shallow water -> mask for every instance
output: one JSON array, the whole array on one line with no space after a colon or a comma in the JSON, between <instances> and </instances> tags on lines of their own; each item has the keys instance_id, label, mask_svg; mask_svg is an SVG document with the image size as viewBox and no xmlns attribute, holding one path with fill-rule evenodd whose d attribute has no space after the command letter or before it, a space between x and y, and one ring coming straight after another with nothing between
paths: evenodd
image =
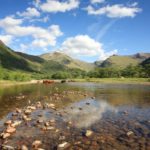
<instances>
[{"instance_id":1,"label":"shallow water","mask_svg":"<svg viewBox=\"0 0 150 150\"><path fill-rule=\"evenodd\" d=\"M68 142L70 145L68 149L104 149L121 149L125 150L132 149L150 149L150 86L146 85L133 85L111 84L82 83L66 83L64 84L57 84L47 85L39 84L25 85L13 86L15 87L0 88L0 122L1 130L3 130L3 124L6 119L10 118L15 120L20 118L12 118L11 114L15 109L16 107L24 109L23 108L29 105L29 103L34 104L39 100L43 104L46 102L55 103L57 110L49 109L36 109L31 115L32 121L27 123L23 123L18 127L16 132L8 141L9 145L13 146L24 144L31 148L31 143L36 139L40 139L43 143L42 148L48 149L57 149L57 145L64 141ZM35 122L39 119L39 114L41 119L45 122L55 118L56 124L52 126L56 129L44 132L41 130L42 124L35 126ZM84 134L88 128L93 132L92 136L86 137ZM128 132L132 131L132 135L128 136ZM65 137L65 139L60 139L61 135ZM22 132L26 129L26 133ZM56 130L60 130L57 133Z\"/></svg>"}]
</instances>

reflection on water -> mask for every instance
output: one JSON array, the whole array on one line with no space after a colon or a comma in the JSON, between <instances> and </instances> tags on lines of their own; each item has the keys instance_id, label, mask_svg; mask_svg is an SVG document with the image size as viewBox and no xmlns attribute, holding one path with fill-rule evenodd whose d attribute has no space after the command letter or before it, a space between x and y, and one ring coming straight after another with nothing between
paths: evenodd
<instances>
[{"instance_id":1,"label":"reflection on water","mask_svg":"<svg viewBox=\"0 0 150 150\"><path fill-rule=\"evenodd\" d=\"M38 84L13 86L15 87L0 88L0 132L5 130L3 124L7 119L20 120L23 122L16 128L16 132L7 139L7 144L14 147L17 145L19 146L23 144L27 145L29 149L32 149L32 142L35 140L40 140L43 142L41 148L48 150L55 150L59 144L65 141L70 144L70 149L96 150L100 149L107 150L117 149L121 150L138 149L149 150L150 148L150 86L142 85L101 84L89 83L67 83L63 84L56 84L48 85ZM41 102L42 106L41 108L37 108L28 116L32 119L29 121L22 120L21 114L14 116L10 112L14 111L16 107L22 108L22 112L24 115L24 111L29 104L29 99L35 107L37 100ZM53 103L57 109L45 108L45 103ZM92 133L91 137L86 137L86 131L91 129ZM0 146L6 141L0 140ZM47 128L46 121L49 124ZM43 122L39 122L39 118Z\"/></svg>"},{"instance_id":2,"label":"reflection on water","mask_svg":"<svg viewBox=\"0 0 150 150\"><path fill-rule=\"evenodd\" d=\"M45 101L51 102L53 93L57 93L61 94L65 91L74 91L91 93L91 95L95 96L97 101L102 99L104 100L109 104L107 105L118 106L125 106L132 107L130 106L141 107L149 107L150 105L150 86L142 85L126 85L116 84L118 85L112 84L106 84L84 83L69 83L67 84L59 84L47 85L39 84L25 85L21 85L8 87L2 88L4 87L0 87L0 118L1 118L9 112L16 108L17 107L23 107L27 105L29 100L33 103L40 100ZM68 105L73 102L79 101L80 100L84 98L79 94L75 93L75 94L70 93L70 95L66 94L64 99L61 101L55 101L58 107L63 107ZM23 96L21 95L25 96L19 99L18 96ZM57 92L56 88L57 86L58 90Z\"/></svg>"},{"instance_id":3,"label":"reflection on water","mask_svg":"<svg viewBox=\"0 0 150 150\"><path fill-rule=\"evenodd\" d=\"M101 119L103 114L104 113L108 111L111 113L113 112L117 112L117 109L110 105L106 102L104 101L88 100L84 100L79 102L71 104L71 105L64 110L68 112L68 115L64 117L65 121L69 121L73 122L74 125L79 128L86 127L88 127L95 123Z\"/></svg>"}]
</instances>

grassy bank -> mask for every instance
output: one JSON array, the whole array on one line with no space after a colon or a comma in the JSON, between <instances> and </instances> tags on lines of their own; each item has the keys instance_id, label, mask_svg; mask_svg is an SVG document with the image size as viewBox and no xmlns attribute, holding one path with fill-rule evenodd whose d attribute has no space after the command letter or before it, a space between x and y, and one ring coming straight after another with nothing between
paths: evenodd
<instances>
[{"instance_id":1,"label":"grassy bank","mask_svg":"<svg viewBox=\"0 0 150 150\"><path fill-rule=\"evenodd\" d=\"M0 87L4 87L14 85L18 85L27 84L31 84L33 82L29 81L16 81L4 80L0 80Z\"/></svg>"},{"instance_id":2,"label":"grassy bank","mask_svg":"<svg viewBox=\"0 0 150 150\"><path fill-rule=\"evenodd\" d=\"M88 78L84 79L70 79L74 82L89 82L104 83L108 84L111 83L118 84L116 83L121 84L143 84L150 85L150 79L148 78ZM41 80L24 81L20 82L21 81L16 81L4 80L0 80L0 87L2 87L14 85L29 84L37 83L39 81ZM60 82L60 80L55 80L56 82Z\"/></svg>"},{"instance_id":3,"label":"grassy bank","mask_svg":"<svg viewBox=\"0 0 150 150\"><path fill-rule=\"evenodd\" d=\"M73 79L74 82L89 82L104 83L112 83L116 84L114 83L127 84L146 84L150 85L150 79L148 78L88 78L86 79Z\"/></svg>"}]
</instances>

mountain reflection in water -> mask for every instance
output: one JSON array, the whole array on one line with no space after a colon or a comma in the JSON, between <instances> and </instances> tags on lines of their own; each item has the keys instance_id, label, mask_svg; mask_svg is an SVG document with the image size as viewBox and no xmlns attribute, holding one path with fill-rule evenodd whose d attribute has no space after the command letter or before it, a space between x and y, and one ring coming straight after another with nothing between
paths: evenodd
<instances>
[{"instance_id":1,"label":"mountain reflection in water","mask_svg":"<svg viewBox=\"0 0 150 150\"><path fill-rule=\"evenodd\" d=\"M117 109L109 104L105 101L99 101L93 100L87 99L89 100L85 100L75 103L74 103L65 109L66 112L67 110L68 116L67 114L64 118L65 121L70 121L78 128L88 127L92 125L101 119L103 115L105 112L116 113L117 111Z\"/></svg>"}]
</instances>

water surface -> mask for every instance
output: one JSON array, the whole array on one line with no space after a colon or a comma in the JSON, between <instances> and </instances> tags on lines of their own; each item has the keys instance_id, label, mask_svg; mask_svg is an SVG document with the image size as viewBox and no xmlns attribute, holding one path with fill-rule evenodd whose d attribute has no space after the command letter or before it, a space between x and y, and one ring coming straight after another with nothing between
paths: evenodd
<instances>
[{"instance_id":1,"label":"water surface","mask_svg":"<svg viewBox=\"0 0 150 150\"><path fill-rule=\"evenodd\" d=\"M13 146L20 140L31 148L31 141L38 138L44 141L43 148L48 149L55 149L60 142L65 141L70 142L70 148L75 149L138 149L149 149L150 147L150 86L146 85L137 85L107 84L85 83L66 83L64 84L57 84L45 85L41 84L23 85L15 86L4 88L0 87L0 124L2 127L4 120L12 116L10 112L14 111L16 107L23 108L29 105L29 103L34 104L38 101L41 101L43 105L46 102L55 104L57 109L56 110L44 109L38 109L31 115L33 119L28 125L22 124L18 129L16 133L10 141L9 139L9 144ZM45 122L51 119L56 119L55 129L59 129L60 133L49 131L43 134L40 129L32 126L38 118L39 113ZM84 134L88 130L94 131L92 137L85 137ZM128 132L132 131L132 135L128 137ZM61 135L65 136L65 139L59 139ZM26 134L23 134L22 130L27 130ZM32 138L27 142L25 142L28 138ZM19 140L19 136L23 138ZM54 134L49 134L51 132Z\"/></svg>"}]
</instances>

